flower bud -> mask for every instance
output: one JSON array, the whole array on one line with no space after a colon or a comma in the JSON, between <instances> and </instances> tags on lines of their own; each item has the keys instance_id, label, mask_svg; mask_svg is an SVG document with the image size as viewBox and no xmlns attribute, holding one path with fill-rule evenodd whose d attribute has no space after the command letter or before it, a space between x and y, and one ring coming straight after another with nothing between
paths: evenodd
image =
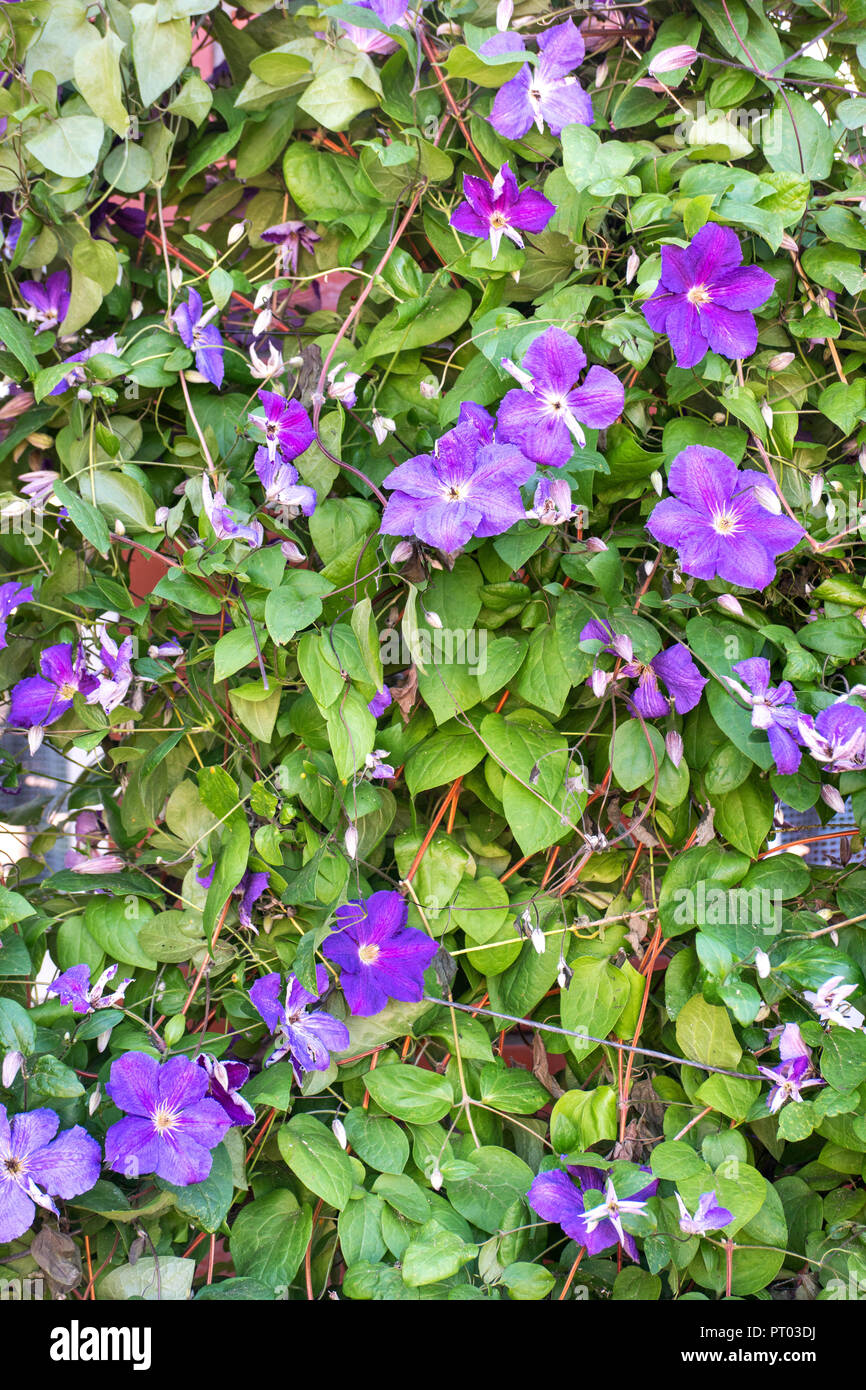
<instances>
[{"instance_id":1,"label":"flower bud","mask_svg":"<svg viewBox=\"0 0 866 1390\"><path fill-rule=\"evenodd\" d=\"M271 312L268 306L259 313L254 322L252 332L253 336L257 337L266 332L270 325L271 321Z\"/></svg>"},{"instance_id":2,"label":"flower bud","mask_svg":"<svg viewBox=\"0 0 866 1390\"><path fill-rule=\"evenodd\" d=\"M722 594L717 597L716 601L719 607L728 612L739 617L744 617L744 611L740 603L736 597L730 594Z\"/></svg>"},{"instance_id":3,"label":"flower bud","mask_svg":"<svg viewBox=\"0 0 866 1390\"><path fill-rule=\"evenodd\" d=\"M537 954L541 955L545 954L546 944L545 934L539 925L535 925L530 934L530 940L534 950Z\"/></svg>"},{"instance_id":4,"label":"flower bud","mask_svg":"<svg viewBox=\"0 0 866 1390\"><path fill-rule=\"evenodd\" d=\"M586 549L592 553L599 553L607 551L608 547L604 541L597 537L590 537L584 542Z\"/></svg>"},{"instance_id":5,"label":"flower bud","mask_svg":"<svg viewBox=\"0 0 866 1390\"><path fill-rule=\"evenodd\" d=\"M594 85L596 89L600 88L607 79L609 68L607 57L605 56L596 70Z\"/></svg>"},{"instance_id":6,"label":"flower bud","mask_svg":"<svg viewBox=\"0 0 866 1390\"><path fill-rule=\"evenodd\" d=\"M675 767L679 768L684 752L684 746L681 734L675 730L670 730L667 734L665 740L665 746L667 755Z\"/></svg>"},{"instance_id":7,"label":"flower bud","mask_svg":"<svg viewBox=\"0 0 866 1390\"><path fill-rule=\"evenodd\" d=\"M395 547L391 555L391 562L397 564L402 563L410 559L413 553L413 547L411 542L407 540L401 540Z\"/></svg>"},{"instance_id":8,"label":"flower bud","mask_svg":"<svg viewBox=\"0 0 866 1390\"><path fill-rule=\"evenodd\" d=\"M599 668L595 668L592 673L590 679L591 688L596 698L603 698L610 680L610 675Z\"/></svg>"},{"instance_id":9,"label":"flower bud","mask_svg":"<svg viewBox=\"0 0 866 1390\"><path fill-rule=\"evenodd\" d=\"M761 405L760 412L764 421L768 428L771 428L773 424L773 412L772 408L767 400L764 400Z\"/></svg>"},{"instance_id":10,"label":"flower bud","mask_svg":"<svg viewBox=\"0 0 866 1390\"><path fill-rule=\"evenodd\" d=\"M441 618L435 613L431 611L425 611L425 617L428 624L430 626L436 630L442 630L443 626Z\"/></svg>"},{"instance_id":11,"label":"flower bud","mask_svg":"<svg viewBox=\"0 0 866 1390\"><path fill-rule=\"evenodd\" d=\"M496 27L498 31L503 32L507 30L510 24L514 11L514 0L499 0L496 11Z\"/></svg>"},{"instance_id":12,"label":"flower bud","mask_svg":"<svg viewBox=\"0 0 866 1390\"><path fill-rule=\"evenodd\" d=\"M696 60L698 56L697 50L688 45L676 45L661 51L649 61L648 70L650 74L673 72L681 69L690 67Z\"/></svg>"},{"instance_id":13,"label":"flower bud","mask_svg":"<svg viewBox=\"0 0 866 1390\"><path fill-rule=\"evenodd\" d=\"M813 506L817 506L821 500L824 484L824 477L820 474L815 474L810 481L810 497Z\"/></svg>"},{"instance_id":14,"label":"flower bud","mask_svg":"<svg viewBox=\"0 0 866 1390\"><path fill-rule=\"evenodd\" d=\"M773 356L767 364L767 370L771 372L780 372L789 366L794 360L795 354L791 352L782 352Z\"/></svg>"},{"instance_id":15,"label":"flower bud","mask_svg":"<svg viewBox=\"0 0 866 1390\"><path fill-rule=\"evenodd\" d=\"M661 496L663 491L663 478L660 470L654 470L650 475L650 482L657 495Z\"/></svg>"},{"instance_id":16,"label":"flower bud","mask_svg":"<svg viewBox=\"0 0 866 1390\"><path fill-rule=\"evenodd\" d=\"M242 238L245 232L245 223L242 221L232 225L227 234L227 246L233 246Z\"/></svg>"},{"instance_id":17,"label":"flower bud","mask_svg":"<svg viewBox=\"0 0 866 1390\"><path fill-rule=\"evenodd\" d=\"M755 961L758 978L765 979L770 975L772 967L769 956L765 952L758 950Z\"/></svg>"},{"instance_id":18,"label":"flower bud","mask_svg":"<svg viewBox=\"0 0 866 1390\"><path fill-rule=\"evenodd\" d=\"M350 858L354 860L357 856L358 846L358 831L356 825L350 825L345 832L344 843L346 851Z\"/></svg>"},{"instance_id":19,"label":"flower bud","mask_svg":"<svg viewBox=\"0 0 866 1390\"><path fill-rule=\"evenodd\" d=\"M636 274L640 264L640 259L636 250L632 248L627 261L625 278L626 284L630 284Z\"/></svg>"},{"instance_id":20,"label":"flower bud","mask_svg":"<svg viewBox=\"0 0 866 1390\"><path fill-rule=\"evenodd\" d=\"M437 1163L433 1169L429 1177L430 1184L434 1191L439 1192L443 1185L443 1175Z\"/></svg>"},{"instance_id":21,"label":"flower bud","mask_svg":"<svg viewBox=\"0 0 866 1390\"><path fill-rule=\"evenodd\" d=\"M133 299L130 304L130 318L133 320L137 319L143 311L143 304L141 300L137 299Z\"/></svg>"},{"instance_id":22,"label":"flower bud","mask_svg":"<svg viewBox=\"0 0 866 1390\"><path fill-rule=\"evenodd\" d=\"M332 1120L331 1127L333 1132L342 1149L346 1150L348 1146L348 1140L344 1124L337 1116Z\"/></svg>"},{"instance_id":23,"label":"flower bud","mask_svg":"<svg viewBox=\"0 0 866 1390\"><path fill-rule=\"evenodd\" d=\"M764 509L776 515L780 515L782 511L782 504L776 491L770 487L760 484L754 488L754 497Z\"/></svg>"},{"instance_id":24,"label":"flower bud","mask_svg":"<svg viewBox=\"0 0 866 1390\"><path fill-rule=\"evenodd\" d=\"M90 1096L88 1102L88 1112L90 1116L94 1115L99 1107L102 1098L101 1087L97 1084Z\"/></svg>"},{"instance_id":25,"label":"flower bud","mask_svg":"<svg viewBox=\"0 0 866 1390\"><path fill-rule=\"evenodd\" d=\"M0 1073L0 1083L4 1089L10 1088L24 1063L24 1056L18 1051L12 1050L5 1055L2 1065L2 1073Z\"/></svg>"},{"instance_id":26,"label":"flower bud","mask_svg":"<svg viewBox=\"0 0 866 1390\"><path fill-rule=\"evenodd\" d=\"M183 283L183 271L181 267L177 266L170 271L170 282L173 289L178 290L180 289Z\"/></svg>"},{"instance_id":27,"label":"flower bud","mask_svg":"<svg viewBox=\"0 0 866 1390\"><path fill-rule=\"evenodd\" d=\"M843 814L845 810L845 801L836 787L829 784L822 784L820 792L821 799L834 811L838 814Z\"/></svg>"},{"instance_id":28,"label":"flower bud","mask_svg":"<svg viewBox=\"0 0 866 1390\"><path fill-rule=\"evenodd\" d=\"M791 253L797 253L799 249L797 242L789 233L783 233L781 241L781 248Z\"/></svg>"}]
</instances>

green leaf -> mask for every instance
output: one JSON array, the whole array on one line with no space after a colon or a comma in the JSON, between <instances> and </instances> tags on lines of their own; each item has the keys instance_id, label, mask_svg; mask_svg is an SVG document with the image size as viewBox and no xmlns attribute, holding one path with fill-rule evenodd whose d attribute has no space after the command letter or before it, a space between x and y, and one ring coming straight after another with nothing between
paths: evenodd
<instances>
[{"instance_id":1,"label":"green leaf","mask_svg":"<svg viewBox=\"0 0 866 1390\"><path fill-rule=\"evenodd\" d=\"M400 1120L422 1124L431 1123L442 1119L452 1108L454 1100L450 1083L436 1073L401 1064L396 1066L380 1067L368 1073L364 1081L371 1096L386 1113Z\"/></svg>"},{"instance_id":2,"label":"green leaf","mask_svg":"<svg viewBox=\"0 0 866 1390\"><path fill-rule=\"evenodd\" d=\"M278 1142L281 1154L290 1168L308 1188L329 1205L342 1210L350 1199L355 1183L354 1169L349 1157L340 1146L332 1132L321 1122L310 1115L298 1114L278 1131Z\"/></svg>"},{"instance_id":3,"label":"green leaf","mask_svg":"<svg viewBox=\"0 0 866 1390\"><path fill-rule=\"evenodd\" d=\"M230 1243L231 1254L236 1272L241 1277L253 1278L277 1292L284 1292L291 1283L301 1264L312 1233L312 1210L308 1205L300 1206L292 1193L284 1188L278 1188L259 1197L241 1210L232 1227Z\"/></svg>"},{"instance_id":4,"label":"green leaf","mask_svg":"<svg viewBox=\"0 0 866 1390\"><path fill-rule=\"evenodd\" d=\"M129 126L129 116L123 104L120 59L125 43L110 29L102 38L96 37L94 42L78 49L74 59L75 83L93 112L121 138L126 136Z\"/></svg>"},{"instance_id":5,"label":"green leaf","mask_svg":"<svg viewBox=\"0 0 866 1390\"><path fill-rule=\"evenodd\" d=\"M473 1225L488 1233L497 1233L502 1230L505 1216L514 1203L523 1204L534 1174L527 1164L515 1154L497 1146L483 1146L467 1152L465 1164L467 1170L466 1175L448 1179L446 1185L449 1200L457 1212Z\"/></svg>"},{"instance_id":6,"label":"green leaf","mask_svg":"<svg viewBox=\"0 0 866 1390\"><path fill-rule=\"evenodd\" d=\"M603 958L580 956L570 962L574 975L561 997L561 1009L563 1026L574 1031L587 1033L596 1038L606 1038L613 1028L628 1002L630 984L624 974ZM572 1054L579 1059L587 1055L598 1045L594 1042L569 1037L567 1041Z\"/></svg>"},{"instance_id":7,"label":"green leaf","mask_svg":"<svg viewBox=\"0 0 866 1390\"><path fill-rule=\"evenodd\" d=\"M96 166L104 132L103 122L95 116L70 115L48 122L24 141L27 150L51 172L66 178L75 178L90 173Z\"/></svg>"},{"instance_id":8,"label":"green leaf","mask_svg":"<svg viewBox=\"0 0 866 1390\"><path fill-rule=\"evenodd\" d=\"M155 4L135 4L130 12L133 27L132 51L142 104L148 108L175 82L190 60L191 50L191 30L188 18L160 19L160 6Z\"/></svg>"},{"instance_id":9,"label":"green leaf","mask_svg":"<svg viewBox=\"0 0 866 1390\"><path fill-rule=\"evenodd\" d=\"M676 1034L678 1044L688 1059L728 1069L736 1069L742 1055L742 1050L735 1036L726 1010L707 1003L700 994L691 998L679 1012L676 1022Z\"/></svg>"}]
</instances>

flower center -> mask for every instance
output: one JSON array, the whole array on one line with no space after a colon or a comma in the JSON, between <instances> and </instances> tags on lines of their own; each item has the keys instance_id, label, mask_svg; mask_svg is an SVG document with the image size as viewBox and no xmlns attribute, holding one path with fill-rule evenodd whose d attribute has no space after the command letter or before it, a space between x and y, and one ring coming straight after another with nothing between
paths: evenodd
<instances>
[{"instance_id":1,"label":"flower center","mask_svg":"<svg viewBox=\"0 0 866 1390\"><path fill-rule=\"evenodd\" d=\"M65 700L71 700L76 692L77 687L69 682L65 682L60 686L59 691L60 697Z\"/></svg>"},{"instance_id":2,"label":"flower center","mask_svg":"<svg viewBox=\"0 0 866 1390\"><path fill-rule=\"evenodd\" d=\"M359 948L359 960L366 965L371 965L376 963L380 954L380 947L374 943L367 943Z\"/></svg>"},{"instance_id":3,"label":"flower center","mask_svg":"<svg viewBox=\"0 0 866 1390\"><path fill-rule=\"evenodd\" d=\"M447 490L445 494L447 501L459 501L463 500L463 493L460 487L456 485L452 485Z\"/></svg>"},{"instance_id":4,"label":"flower center","mask_svg":"<svg viewBox=\"0 0 866 1390\"><path fill-rule=\"evenodd\" d=\"M23 1173L23 1165L20 1159L12 1156L3 1159L3 1167L6 1173L13 1177L17 1177Z\"/></svg>"},{"instance_id":5,"label":"flower center","mask_svg":"<svg viewBox=\"0 0 866 1390\"><path fill-rule=\"evenodd\" d=\"M703 305L712 302L710 293L706 285L700 284L692 287L687 293L686 297L688 302L699 308Z\"/></svg>"},{"instance_id":6,"label":"flower center","mask_svg":"<svg viewBox=\"0 0 866 1390\"><path fill-rule=\"evenodd\" d=\"M161 1104L155 1110L152 1118L154 1126L160 1135L171 1131L176 1127L178 1117L176 1111L165 1105Z\"/></svg>"},{"instance_id":7,"label":"flower center","mask_svg":"<svg viewBox=\"0 0 866 1390\"><path fill-rule=\"evenodd\" d=\"M712 518L712 526L716 533L725 537L735 535L740 530L739 518L735 512L722 510L715 513Z\"/></svg>"},{"instance_id":8,"label":"flower center","mask_svg":"<svg viewBox=\"0 0 866 1390\"><path fill-rule=\"evenodd\" d=\"M494 212L491 216L490 221L490 225L492 228L503 229L508 226L508 221L504 214L500 212Z\"/></svg>"}]
</instances>

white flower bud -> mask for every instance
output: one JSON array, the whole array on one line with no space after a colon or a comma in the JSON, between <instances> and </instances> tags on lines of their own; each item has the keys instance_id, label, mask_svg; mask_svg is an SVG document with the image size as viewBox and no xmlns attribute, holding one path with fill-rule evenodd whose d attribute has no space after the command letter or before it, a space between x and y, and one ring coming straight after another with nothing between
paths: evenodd
<instances>
[{"instance_id":1,"label":"white flower bud","mask_svg":"<svg viewBox=\"0 0 866 1390\"><path fill-rule=\"evenodd\" d=\"M592 673L590 679L591 688L596 698L602 698L606 691L611 678L610 675L599 668L595 668Z\"/></svg>"},{"instance_id":2,"label":"white flower bud","mask_svg":"<svg viewBox=\"0 0 866 1390\"><path fill-rule=\"evenodd\" d=\"M130 316L132 320L137 319L143 311L143 303L138 299L132 299L130 306Z\"/></svg>"},{"instance_id":3,"label":"white flower bud","mask_svg":"<svg viewBox=\"0 0 866 1390\"><path fill-rule=\"evenodd\" d=\"M539 925L535 925L530 932L530 940L534 950L537 954L541 955L545 954L546 944L545 934Z\"/></svg>"},{"instance_id":4,"label":"white flower bud","mask_svg":"<svg viewBox=\"0 0 866 1390\"><path fill-rule=\"evenodd\" d=\"M346 851L350 858L354 860L357 856L358 846L358 831L356 825L350 825L345 832L344 843Z\"/></svg>"},{"instance_id":5,"label":"white flower bud","mask_svg":"<svg viewBox=\"0 0 866 1390\"><path fill-rule=\"evenodd\" d=\"M110 1029L98 1035L97 1040L97 1049L99 1053L103 1053L107 1048L110 1042L111 1034L111 1030Z\"/></svg>"},{"instance_id":6,"label":"white flower bud","mask_svg":"<svg viewBox=\"0 0 866 1390\"><path fill-rule=\"evenodd\" d=\"M820 792L821 799L834 811L838 814L843 814L845 811L845 801L836 787L829 784L822 784Z\"/></svg>"},{"instance_id":7,"label":"white flower bud","mask_svg":"<svg viewBox=\"0 0 866 1390\"><path fill-rule=\"evenodd\" d=\"M125 536L126 530L124 523L118 518L116 518L113 527L114 533L119 536Z\"/></svg>"},{"instance_id":8,"label":"white flower bud","mask_svg":"<svg viewBox=\"0 0 866 1390\"><path fill-rule=\"evenodd\" d=\"M258 310L262 309L270 300L272 292L272 288L270 282L264 282L258 289L254 298L254 308Z\"/></svg>"},{"instance_id":9,"label":"white flower bud","mask_svg":"<svg viewBox=\"0 0 866 1390\"><path fill-rule=\"evenodd\" d=\"M443 626L441 618L435 613L431 611L425 611L425 617L428 625L437 630L441 630Z\"/></svg>"},{"instance_id":10,"label":"white flower bud","mask_svg":"<svg viewBox=\"0 0 866 1390\"><path fill-rule=\"evenodd\" d=\"M665 746L667 755L675 767L679 768L684 752L684 746L681 734L675 730L670 730L667 734L665 740Z\"/></svg>"},{"instance_id":11,"label":"white flower bud","mask_svg":"<svg viewBox=\"0 0 866 1390\"><path fill-rule=\"evenodd\" d=\"M773 423L773 411L768 401L764 400L761 405L760 410L763 419L768 428L771 428Z\"/></svg>"},{"instance_id":12,"label":"white flower bud","mask_svg":"<svg viewBox=\"0 0 866 1390\"><path fill-rule=\"evenodd\" d=\"M232 225L227 235L227 246L231 247L237 243L243 236L246 230L245 223L242 221Z\"/></svg>"},{"instance_id":13,"label":"white flower bud","mask_svg":"<svg viewBox=\"0 0 866 1390\"><path fill-rule=\"evenodd\" d=\"M396 422L392 419L379 414L378 412L374 412L372 422L372 430L378 444L382 445L385 441L388 435L396 430Z\"/></svg>"},{"instance_id":14,"label":"white flower bud","mask_svg":"<svg viewBox=\"0 0 866 1390\"><path fill-rule=\"evenodd\" d=\"M586 549L592 553L600 553L608 549L606 543L598 537L590 537L585 542Z\"/></svg>"},{"instance_id":15,"label":"white flower bud","mask_svg":"<svg viewBox=\"0 0 866 1390\"><path fill-rule=\"evenodd\" d=\"M650 475L650 482L657 495L661 496L663 491L663 478L660 470L654 470Z\"/></svg>"},{"instance_id":16,"label":"white flower bud","mask_svg":"<svg viewBox=\"0 0 866 1390\"><path fill-rule=\"evenodd\" d=\"M18 1051L12 1050L5 1055L2 1065L2 1073L0 1073L0 1083L4 1089L10 1088L24 1063L24 1056Z\"/></svg>"},{"instance_id":17,"label":"white flower bud","mask_svg":"<svg viewBox=\"0 0 866 1390\"><path fill-rule=\"evenodd\" d=\"M608 57L604 56L596 71L594 85L597 90L603 85L607 78L609 70Z\"/></svg>"},{"instance_id":18,"label":"white flower bud","mask_svg":"<svg viewBox=\"0 0 866 1390\"><path fill-rule=\"evenodd\" d=\"M813 506L817 506L821 499L823 493L824 479L821 474L815 474L810 481L810 497Z\"/></svg>"},{"instance_id":19,"label":"white flower bud","mask_svg":"<svg viewBox=\"0 0 866 1390\"><path fill-rule=\"evenodd\" d=\"M781 248L789 252L797 253L799 249L797 242L789 233L783 233L781 241Z\"/></svg>"},{"instance_id":20,"label":"white flower bud","mask_svg":"<svg viewBox=\"0 0 866 1390\"><path fill-rule=\"evenodd\" d=\"M663 50L651 59L648 66L648 70L651 75L677 71L691 66L696 60L698 56L697 50L688 45L677 45Z\"/></svg>"},{"instance_id":21,"label":"white flower bud","mask_svg":"<svg viewBox=\"0 0 866 1390\"><path fill-rule=\"evenodd\" d=\"M782 505L777 492L770 487L760 484L754 488L754 497L764 509L776 515L780 515L782 511Z\"/></svg>"},{"instance_id":22,"label":"white flower bud","mask_svg":"<svg viewBox=\"0 0 866 1390\"><path fill-rule=\"evenodd\" d=\"M759 978L764 979L770 975L772 967L769 956L764 952L759 950L756 954L756 959L755 961L757 973Z\"/></svg>"},{"instance_id":23,"label":"white flower bud","mask_svg":"<svg viewBox=\"0 0 866 1390\"><path fill-rule=\"evenodd\" d=\"M269 307L261 310L254 322L252 332L254 337L258 337L267 331L270 325L272 315Z\"/></svg>"},{"instance_id":24,"label":"white flower bud","mask_svg":"<svg viewBox=\"0 0 866 1390\"><path fill-rule=\"evenodd\" d=\"M767 364L767 370L771 372L780 372L787 368L793 361L795 357L794 352L782 352L773 356Z\"/></svg>"},{"instance_id":25,"label":"white flower bud","mask_svg":"<svg viewBox=\"0 0 866 1390\"><path fill-rule=\"evenodd\" d=\"M439 383L433 376L423 379L419 384L419 390L422 397L426 399L434 399L438 398L440 391Z\"/></svg>"},{"instance_id":26,"label":"white flower bud","mask_svg":"<svg viewBox=\"0 0 866 1390\"><path fill-rule=\"evenodd\" d=\"M101 1087L97 1083L88 1101L88 1114L93 1117L101 1102Z\"/></svg>"},{"instance_id":27,"label":"white flower bud","mask_svg":"<svg viewBox=\"0 0 866 1390\"><path fill-rule=\"evenodd\" d=\"M738 599L734 596L730 594L722 594L716 597L717 605L724 610L736 616L740 617L744 616L744 611Z\"/></svg>"},{"instance_id":28,"label":"white flower bud","mask_svg":"<svg viewBox=\"0 0 866 1390\"><path fill-rule=\"evenodd\" d=\"M633 645L630 638L623 634L615 634L610 644L615 654L627 663L633 661Z\"/></svg>"},{"instance_id":29,"label":"white flower bud","mask_svg":"<svg viewBox=\"0 0 866 1390\"><path fill-rule=\"evenodd\" d=\"M632 248L627 261L625 278L626 284L630 284L636 274L640 264L640 259L636 250Z\"/></svg>"},{"instance_id":30,"label":"white flower bud","mask_svg":"<svg viewBox=\"0 0 866 1390\"><path fill-rule=\"evenodd\" d=\"M337 1139L342 1149L346 1150L348 1146L348 1141L344 1123L336 1116L331 1123L332 1131Z\"/></svg>"},{"instance_id":31,"label":"white flower bud","mask_svg":"<svg viewBox=\"0 0 866 1390\"><path fill-rule=\"evenodd\" d=\"M498 31L503 32L507 30L510 24L514 11L514 5L513 0L499 0L496 11L496 27Z\"/></svg>"},{"instance_id":32,"label":"white flower bud","mask_svg":"<svg viewBox=\"0 0 866 1390\"><path fill-rule=\"evenodd\" d=\"M397 564L402 563L410 559L413 553L413 547L410 541L401 539L395 547L391 555L391 562Z\"/></svg>"},{"instance_id":33,"label":"white flower bud","mask_svg":"<svg viewBox=\"0 0 866 1390\"><path fill-rule=\"evenodd\" d=\"M443 1185L443 1175L437 1163L430 1174L429 1181L434 1191L439 1192Z\"/></svg>"}]
</instances>

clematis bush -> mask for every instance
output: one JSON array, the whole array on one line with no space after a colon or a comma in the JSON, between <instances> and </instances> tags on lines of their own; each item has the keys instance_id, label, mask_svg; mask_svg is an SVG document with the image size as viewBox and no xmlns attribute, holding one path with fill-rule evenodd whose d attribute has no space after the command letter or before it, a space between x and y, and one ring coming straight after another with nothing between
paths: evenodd
<instances>
[{"instance_id":1,"label":"clematis bush","mask_svg":"<svg viewBox=\"0 0 866 1390\"><path fill-rule=\"evenodd\" d=\"M82 1300L802 1301L862 1297L866 1283L866 564L866 271L866 0L771 7L745 0L585 4L162 0L20 0L0 6L0 696L0 1283L35 1278L46 1299Z\"/></svg>"}]
</instances>

